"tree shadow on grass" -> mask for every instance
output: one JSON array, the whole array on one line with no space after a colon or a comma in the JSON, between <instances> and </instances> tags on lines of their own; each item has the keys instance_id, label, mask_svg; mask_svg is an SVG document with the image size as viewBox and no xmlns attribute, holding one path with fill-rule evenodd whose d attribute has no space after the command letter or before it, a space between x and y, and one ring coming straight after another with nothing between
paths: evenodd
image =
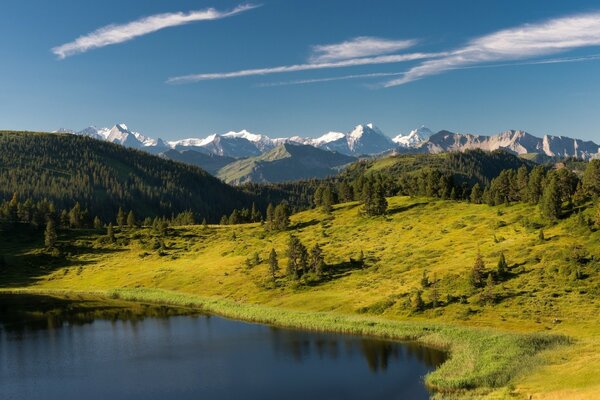
<instances>
[{"instance_id":1,"label":"tree shadow on grass","mask_svg":"<svg viewBox=\"0 0 600 400\"><path fill-rule=\"evenodd\" d=\"M419 202L417 203L413 203L408 205L396 207L387 210L386 214L388 215L392 215L411 210L412 209L425 206L429 203L425 202Z\"/></svg>"}]
</instances>

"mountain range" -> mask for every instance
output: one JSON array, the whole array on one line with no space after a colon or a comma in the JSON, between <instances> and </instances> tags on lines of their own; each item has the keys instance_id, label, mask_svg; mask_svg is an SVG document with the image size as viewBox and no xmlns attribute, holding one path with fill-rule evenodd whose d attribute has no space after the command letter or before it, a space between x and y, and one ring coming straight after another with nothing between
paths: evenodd
<instances>
[{"instance_id":1,"label":"mountain range","mask_svg":"<svg viewBox=\"0 0 600 400\"><path fill-rule=\"evenodd\" d=\"M265 135L252 133L246 130L232 131L222 134L212 134L204 138L189 138L171 141L152 138L131 130L121 122L111 128L98 128L91 126L80 131L61 129L57 131L90 137L145 151L169 159L199 166L211 173L233 183L256 181L265 182L322 177L334 173L337 169L359 157L368 157L392 154L421 153L435 154L445 152L479 149L490 151L502 149L517 155L535 159L574 157L586 160L600 156L600 148L595 142L561 136L545 135L540 138L521 130L508 130L492 136L459 133L443 130L436 133L424 126L405 134L389 137L371 123L358 125L347 133L333 131L316 138L295 136L287 138L271 138ZM280 170L285 164L288 174ZM247 172L243 177L241 171Z\"/></svg>"}]
</instances>

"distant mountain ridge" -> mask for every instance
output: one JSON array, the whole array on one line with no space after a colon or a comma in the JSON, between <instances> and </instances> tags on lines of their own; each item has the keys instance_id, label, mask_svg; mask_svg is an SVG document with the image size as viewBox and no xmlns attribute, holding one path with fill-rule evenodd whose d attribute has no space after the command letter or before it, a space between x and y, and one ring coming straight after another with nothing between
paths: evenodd
<instances>
[{"instance_id":1,"label":"distant mountain ridge","mask_svg":"<svg viewBox=\"0 0 600 400\"><path fill-rule=\"evenodd\" d=\"M204 138L192 138L170 141L152 138L131 130L125 124L121 123L109 128L98 128L91 126L80 131L61 129L55 132L71 133L99 139L146 151L153 154L162 154L170 150L183 151L190 150L211 155L237 159L259 156L284 143L300 144L351 156L374 155L390 152L409 153L433 153L479 149L489 151L504 149L519 155L528 154L538 154L550 157L573 157L588 159L599 156L599 146L594 142L562 136L546 135L540 138L521 130L508 130L492 136L460 133L443 130L435 133L423 125L405 135L401 134L391 139L372 123L358 125L348 133L332 131L316 138L307 138L296 136L285 138L271 138L265 135L252 133L246 130L228 132L224 134L212 134Z\"/></svg>"}]
</instances>

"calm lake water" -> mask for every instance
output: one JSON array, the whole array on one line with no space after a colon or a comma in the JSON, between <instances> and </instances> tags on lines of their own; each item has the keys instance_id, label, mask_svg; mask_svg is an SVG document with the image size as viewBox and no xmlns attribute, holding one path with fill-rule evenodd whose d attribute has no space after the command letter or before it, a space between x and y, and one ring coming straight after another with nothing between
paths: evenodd
<instances>
[{"instance_id":1,"label":"calm lake water","mask_svg":"<svg viewBox=\"0 0 600 400\"><path fill-rule=\"evenodd\" d=\"M204 315L178 315L176 310L138 305L133 309L84 301L74 303L35 295L19 302L0 295L0 399L144 399L287 399L328 399L425 399L429 397L423 383L423 376L444 360L444 353L412 344L404 344L347 335L313 333L245 323Z\"/></svg>"}]
</instances>

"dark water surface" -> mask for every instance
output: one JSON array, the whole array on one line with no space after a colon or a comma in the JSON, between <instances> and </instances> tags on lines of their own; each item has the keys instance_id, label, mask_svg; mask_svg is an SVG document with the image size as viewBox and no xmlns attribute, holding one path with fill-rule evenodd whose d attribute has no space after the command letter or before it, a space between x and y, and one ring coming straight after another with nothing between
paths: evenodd
<instances>
[{"instance_id":1,"label":"dark water surface","mask_svg":"<svg viewBox=\"0 0 600 400\"><path fill-rule=\"evenodd\" d=\"M201 315L178 315L182 311L150 306L127 306L86 301L71 302L43 296L30 296L22 301L0 295L0 399L104 399L280 399L284 400L349 399L425 399L429 397L421 378L444 360L444 353L412 344L399 343L346 335L314 333L276 328Z\"/></svg>"}]
</instances>

